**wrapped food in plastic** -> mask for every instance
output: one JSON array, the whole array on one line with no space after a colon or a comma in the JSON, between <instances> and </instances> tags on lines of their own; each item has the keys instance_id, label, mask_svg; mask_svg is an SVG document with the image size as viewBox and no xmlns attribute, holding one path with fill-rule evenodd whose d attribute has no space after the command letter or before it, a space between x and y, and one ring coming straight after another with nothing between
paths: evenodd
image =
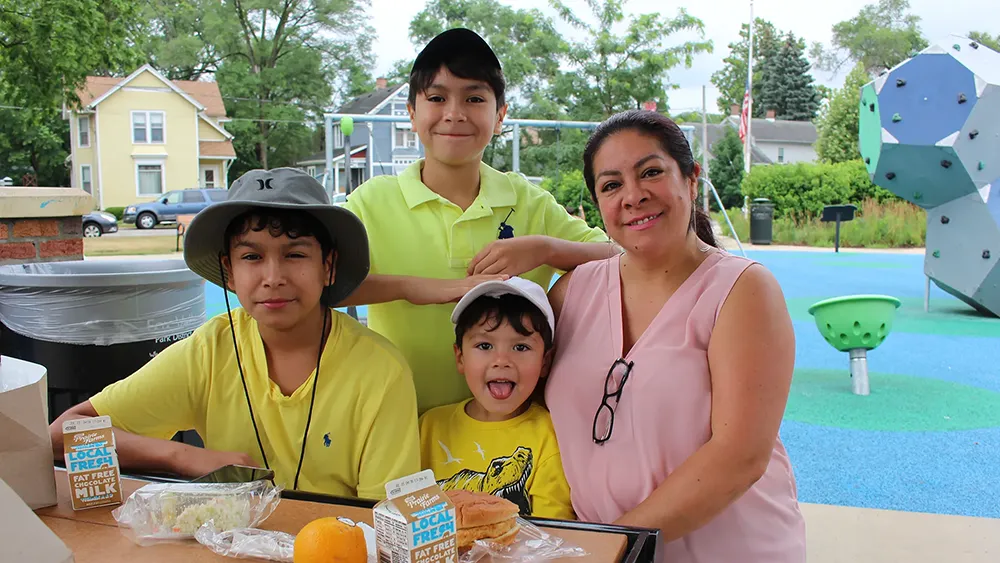
<instances>
[{"instance_id":1,"label":"wrapped food in plastic","mask_svg":"<svg viewBox=\"0 0 1000 563\"><path fill-rule=\"evenodd\" d=\"M212 522L215 529L221 531L254 527L268 518L279 502L281 489L268 481L256 481L248 483L153 483L136 490L123 505L115 509L112 514L126 536L141 546L163 541L192 539L199 528L207 522Z\"/></svg>"},{"instance_id":2,"label":"wrapped food in plastic","mask_svg":"<svg viewBox=\"0 0 1000 563\"><path fill-rule=\"evenodd\" d=\"M295 536L284 532L265 530L254 528L238 528L220 532L215 529L212 522L206 522L195 534L195 539L201 544L218 555L235 558L248 559L258 559L290 563L293 561Z\"/></svg>"},{"instance_id":3,"label":"wrapped food in plastic","mask_svg":"<svg viewBox=\"0 0 1000 563\"><path fill-rule=\"evenodd\" d=\"M527 563L557 559L587 556L588 552L582 548L549 533L518 516L515 521L519 529L513 542L504 544L484 539L476 540L470 548L460 553L458 563L476 563L488 556L491 563Z\"/></svg>"}]
</instances>

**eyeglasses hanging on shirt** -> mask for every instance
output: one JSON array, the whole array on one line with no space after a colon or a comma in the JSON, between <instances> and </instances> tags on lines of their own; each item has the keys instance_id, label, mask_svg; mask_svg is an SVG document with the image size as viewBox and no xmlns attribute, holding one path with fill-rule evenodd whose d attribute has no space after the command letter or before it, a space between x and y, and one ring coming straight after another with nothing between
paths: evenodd
<instances>
[{"instance_id":1,"label":"eyeglasses hanging on shirt","mask_svg":"<svg viewBox=\"0 0 1000 563\"><path fill-rule=\"evenodd\" d=\"M615 416L625 385L635 363L619 357L613 363L606 375L602 400L595 414L592 431L592 438L595 444L602 445L610 439L613 432ZM607 299L609 316L608 317L609 327L615 324L611 312L612 293L610 289L611 279L618 279L617 275L612 277L610 271L610 258L605 262L606 270L605 280L608 280L609 288ZM621 310L621 301L616 304Z\"/></svg>"}]
</instances>

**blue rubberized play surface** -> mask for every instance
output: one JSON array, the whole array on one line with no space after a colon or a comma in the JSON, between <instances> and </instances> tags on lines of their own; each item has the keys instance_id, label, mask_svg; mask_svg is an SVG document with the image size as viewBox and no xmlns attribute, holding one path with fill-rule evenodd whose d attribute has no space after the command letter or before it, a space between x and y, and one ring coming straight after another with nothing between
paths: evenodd
<instances>
[{"instance_id":1,"label":"blue rubberized play surface","mask_svg":"<svg viewBox=\"0 0 1000 563\"><path fill-rule=\"evenodd\" d=\"M994 362L1000 357L1000 319L982 316L932 284L930 313L923 311L924 280L922 254L753 251L747 254L771 269L783 288L796 331L796 370L781 435L791 457L802 502L1000 518L1000 371ZM806 309L821 299L852 294L886 294L902 300L892 332L883 344L868 355L871 395L852 395L847 354L835 351L821 336ZM206 285L208 316L226 312L221 289ZM359 317L368 314L362 306Z\"/></svg>"}]
</instances>

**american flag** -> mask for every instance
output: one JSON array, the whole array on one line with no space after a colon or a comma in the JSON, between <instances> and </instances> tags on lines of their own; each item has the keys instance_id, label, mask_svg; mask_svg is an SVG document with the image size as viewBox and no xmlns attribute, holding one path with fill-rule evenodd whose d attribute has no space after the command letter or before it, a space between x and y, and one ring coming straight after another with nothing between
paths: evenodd
<instances>
[{"instance_id":1,"label":"american flag","mask_svg":"<svg viewBox=\"0 0 1000 563\"><path fill-rule=\"evenodd\" d=\"M749 117L749 109L751 92L749 82L747 80L745 93L742 105L739 132L740 141L745 144Z\"/></svg>"}]
</instances>

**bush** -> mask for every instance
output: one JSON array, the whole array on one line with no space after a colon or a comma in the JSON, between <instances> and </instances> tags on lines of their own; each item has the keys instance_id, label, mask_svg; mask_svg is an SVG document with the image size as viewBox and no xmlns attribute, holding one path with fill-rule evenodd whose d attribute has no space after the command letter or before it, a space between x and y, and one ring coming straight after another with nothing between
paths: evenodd
<instances>
[{"instance_id":1,"label":"bush","mask_svg":"<svg viewBox=\"0 0 1000 563\"><path fill-rule=\"evenodd\" d=\"M577 215L577 210L582 202L584 209L586 220L589 226L604 229L603 219L598 208L592 200L588 190L581 170L574 170L562 174L555 178L547 177L541 182L541 187L553 194L558 203L571 209L573 215Z\"/></svg>"},{"instance_id":2,"label":"bush","mask_svg":"<svg viewBox=\"0 0 1000 563\"><path fill-rule=\"evenodd\" d=\"M860 159L835 164L819 163L801 163L752 167L750 174L742 182L742 192L751 199L765 197L775 204L775 217L789 217L801 220L819 216L824 206L851 203L858 204L866 199L872 199L878 202L897 199L895 195L871 182L864 163Z\"/></svg>"},{"instance_id":3,"label":"bush","mask_svg":"<svg viewBox=\"0 0 1000 563\"><path fill-rule=\"evenodd\" d=\"M840 245L844 247L865 248L900 248L924 246L926 234L926 214L924 210L900 199L881 201L870 197L862 202L853 221L841 223ZM829 247L834 246L835 224L821 221L816 217L798 218L788 216L775 218L772 228L772 244ZM749 239L749 224L740 209L730 209L728 213L740 240L746 243ZM714 217L719 223L725 234L729 234L725 219L718 213L713 213Z\"/></svg>"},{"instance_id":4,"label":"bush","mask_svg":"<svg viewBox=\"0 0 1000 563\"><path fill-rule=\"evenodd\" d=\"M103 210L115 216L118 221L122 220L125 207L109 207Z\"/></svg>"}]
</instances>

